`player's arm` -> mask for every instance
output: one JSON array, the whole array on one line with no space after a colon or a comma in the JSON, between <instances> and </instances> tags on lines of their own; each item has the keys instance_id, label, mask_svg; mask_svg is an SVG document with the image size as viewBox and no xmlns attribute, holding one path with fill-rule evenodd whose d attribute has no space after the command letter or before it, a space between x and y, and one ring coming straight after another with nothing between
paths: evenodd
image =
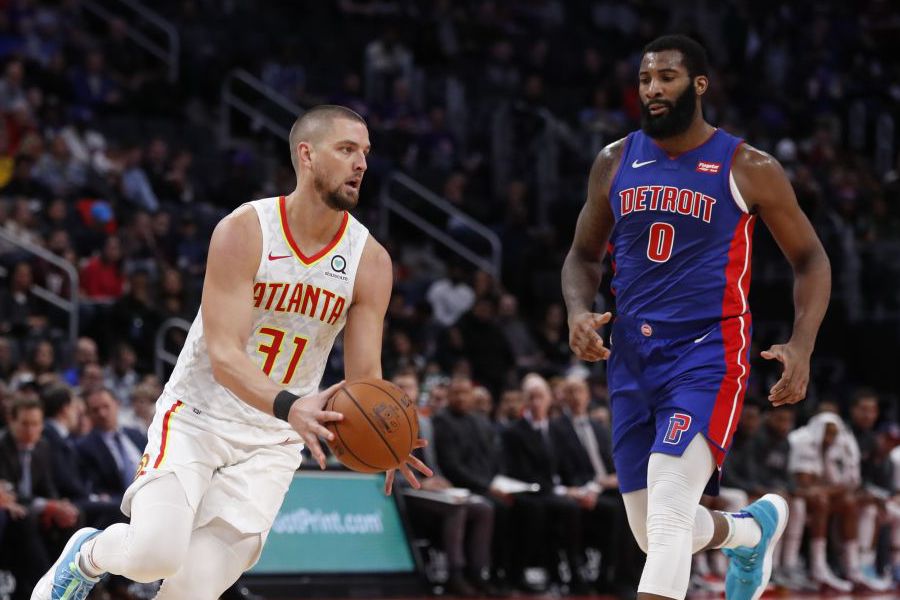
<instances>
[{"instance_id":1,"label":"player's arm","mask_svg":"<svg viewBox=\"0 0 900 600\"><path fill-rule=\"evenodd\" d=\"M352 300L344 330L344 350L345 380L350 381L366 378L382 378L381 354L384 324L384 320L390 298L393 282L392 261L387 251L373 237L369 236L358 265Z\"/></svg>"},{"instance_id":2,"label":"player's arm","mask_svg":"<svg viewBox=\"0 0 900 600\"><path fill-rule=\"evenodd\" d=\"M590 312L601 280L606 247L615 222L609 199L611 183L622 156L624 140L620 140L603 149L596 158L590 171L586 201L579 215L572 245L566 257L562 270L562 289L567 308L571 348L578 357L584 360L594 361L605 359L610 355L596 329L611 319L610 313L598 314Z\"/></svg>"},{"instance_id":3,"label":"player's arm","mask_svg":"<svg viewBox=\"0 0 900 600\"><path fill-rule=\"evenodd\" d=\"M793 269L794 277L793 297L795 314L791 338L787 343L775 345L761 354L764 358L777 360L784 365L783 375L770 391L769 400L776 406L800 401L805 397L809 376L809 363L818 331L829 302L831 286L831 272L828 257L810 222L799 206L791 184L779 163L769 155L745 144L736 154L733 169L735 181L750 210L762 218Z\"/></svg>"},{"instance_id":4,"label":"player's arm","mask_svg":"<svg viewBox=\"0 0 900 600\"><path fill-rule=\"evenodd\" d=\"M393 279L392 264L389 254L371 235L367 240L358 268L352 301L344 330L344 348L345 378L349 381L365 378L382 378L381 355L384 320L391 294ZM415 489L421 487L410 466L428 477L433 472L411 453L398 469ZM385 492L390 495L395 472L391 470L386 473ZM416 447L425 446L424 440L418 440Z\"/></svg>"},{"instance_id":5,"label":"player's arm","mask_svg":"<svg viewBox=\"0 0 900 600\"><path fill-rule=\"evenodd\" d=\"M322 423L342 419L340 413L321 410L328 398L337 391L337 387L293 401L297 398L272 381L244 351L253 323L253 287L262 249L262 236L256 212L248 206L228 216L217 225L211 240L201 302L204 337L206 341L214 378L244 402L263 412L284 418L299 433L318 462L324 469L324 457L316 435L331 439L332 435Z\"/></svg>"}]
</instances>

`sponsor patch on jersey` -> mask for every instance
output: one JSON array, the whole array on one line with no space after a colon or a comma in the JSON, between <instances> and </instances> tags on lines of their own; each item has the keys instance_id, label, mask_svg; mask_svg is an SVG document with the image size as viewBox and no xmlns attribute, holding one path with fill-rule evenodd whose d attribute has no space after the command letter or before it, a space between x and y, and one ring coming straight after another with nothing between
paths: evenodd
<instances>
[{"instance_id":1,"label":"sponsor patch on jersey","mask_svg":"<svg viewBox=\"0 0 900 600\"><path fill-rule=\"evenodd\" d=\"M347 265L347 261L342 255L336 254L331 258L330 265L330 271L326 271L323 273L327 276L344 281L350 280L346 273Z\"/></svg>"},{"instance_id":2,"label":"sponsor patch on jersey","mask_svg":"<svg viewBox=\"0 0 900 600\"><path fill-rule=\"evenodd\" d=\"M696 172L705 173L716 174L720 172L721 168L721 163L717 163L702 161L698 161L696 168Z\"/></svg>"}]
</instances>

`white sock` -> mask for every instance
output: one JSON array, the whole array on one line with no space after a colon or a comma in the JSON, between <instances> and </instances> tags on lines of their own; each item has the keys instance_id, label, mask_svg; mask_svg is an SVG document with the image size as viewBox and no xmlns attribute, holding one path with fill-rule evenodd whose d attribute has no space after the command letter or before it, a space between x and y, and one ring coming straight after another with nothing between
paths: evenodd
<instances>
[{"instance_id":1,"label":"white sock","mask_svg":"<svg viewBox=\"0 0 900 600\"><path fill-rule=\"evenodd\" d=\"M810 543L810 551L811 573L816 574L823 574L828 571L828 568L826 556L826 538L813 538Z\"/></svg>"},{"instance_id":2,"label":"white sock","mask_svg":"<svg viewBox=\"0 0 900 600\"><path fill-rule=\"evenodd\" d=\"M91 552L94 546L96 540L96 536L81 546L78 555L78 568L87 576L93 578L101 577L105 572L94 563L91 558Z\"/></svg>"},{"instance_id":3,"label":"white sock","mask_svg":"<svg viewBox=\"0 0 900 600\"><path fill-rule=\"evenodd\" d=\"M842 546L842 554L843 564L846 574L849 579L859 579L861 576L859 546L856 540L847 540Z\"/></svg>"},{"instance_id":4,"label":"white sock","mask_svg":"<svg viewBox=\"0 0 900 600\"><path fill-rule=\"evenodd\" d=\"M801 498L792 498L790 512L783 539L782 560L782 565L786 568L791 569L796 568L799 562L799 554L803 539L803 533L805 528L806 516L806 502Z\"/></svg>"},{"instance_id":5,"label":"white sock","mask_svg":"<svg viewBox=\"0 0 900 600\"><path fill-rule=\"evenodd\" d=\"M734 513L720 512L725 518L728 524L728 533L726 539L719 547L722 548L735 548L741 546L752 548L759 544L761 537L761 530L757 522L749 513L743 512Z\"/></svg>"},{"instance_id":6,"label":"white sock","mask_svg":"<svg viewBox=\"0 0 900 600\"><path fill-rule=\"evenodd\" d=\"M858 530L858 541L860 550L865 553L874 550L878 508L873 504L865 507L860 511Z\"/></svg>"}]
</instances>

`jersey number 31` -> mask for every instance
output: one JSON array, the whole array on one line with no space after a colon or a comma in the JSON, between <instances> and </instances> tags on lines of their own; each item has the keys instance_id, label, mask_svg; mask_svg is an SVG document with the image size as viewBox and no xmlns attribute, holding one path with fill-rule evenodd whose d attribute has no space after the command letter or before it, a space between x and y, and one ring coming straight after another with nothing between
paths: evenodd
<instances>
[{"instance_id":1,"label":"jersey number 31","mask_svg":"<svg viewBox=\"0 0 900 600\"><path fill-rule=\"evenodd\" d=\"M260 343L256 350L263 355L265 359L262 368L266 375L270 377L277 358L281 351L286 333L286 331L270 327L262 327L257 331L261 335L268 336L272 338L271 344L267 344ZM280 383L286 385L290 384L307 344L307 339L296 335L293 339L293 351L283 377Z\"/></svg>"}]
</instances>

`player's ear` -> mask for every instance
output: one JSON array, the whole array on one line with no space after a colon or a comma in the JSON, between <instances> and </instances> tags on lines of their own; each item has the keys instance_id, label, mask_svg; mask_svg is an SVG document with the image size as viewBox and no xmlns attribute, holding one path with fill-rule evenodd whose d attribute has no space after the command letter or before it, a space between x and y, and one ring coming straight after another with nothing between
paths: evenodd
<instances>
[{"instance_id":1,"label":"player's ear","mask_svg":"<svg viewBox=\"0 0 900 600\"><path fill-rule=\"evenodd\" d=\"M309 167L311 163L312 145L306 141L302 141L297 144L296 150L298 161L298 165L305 165Z\"/></svg>"},{"instance_id":2,"label":"player's ear","mask_svg":"<svg viewBox=\"0 0 900 600\"><path fill-rule=\"evenodd\" d=\"M704 75L694 77L694 82L695 90L697 95L703 95L707 89L709 84L708 77Z\"/></svg>"}]
</instances>

